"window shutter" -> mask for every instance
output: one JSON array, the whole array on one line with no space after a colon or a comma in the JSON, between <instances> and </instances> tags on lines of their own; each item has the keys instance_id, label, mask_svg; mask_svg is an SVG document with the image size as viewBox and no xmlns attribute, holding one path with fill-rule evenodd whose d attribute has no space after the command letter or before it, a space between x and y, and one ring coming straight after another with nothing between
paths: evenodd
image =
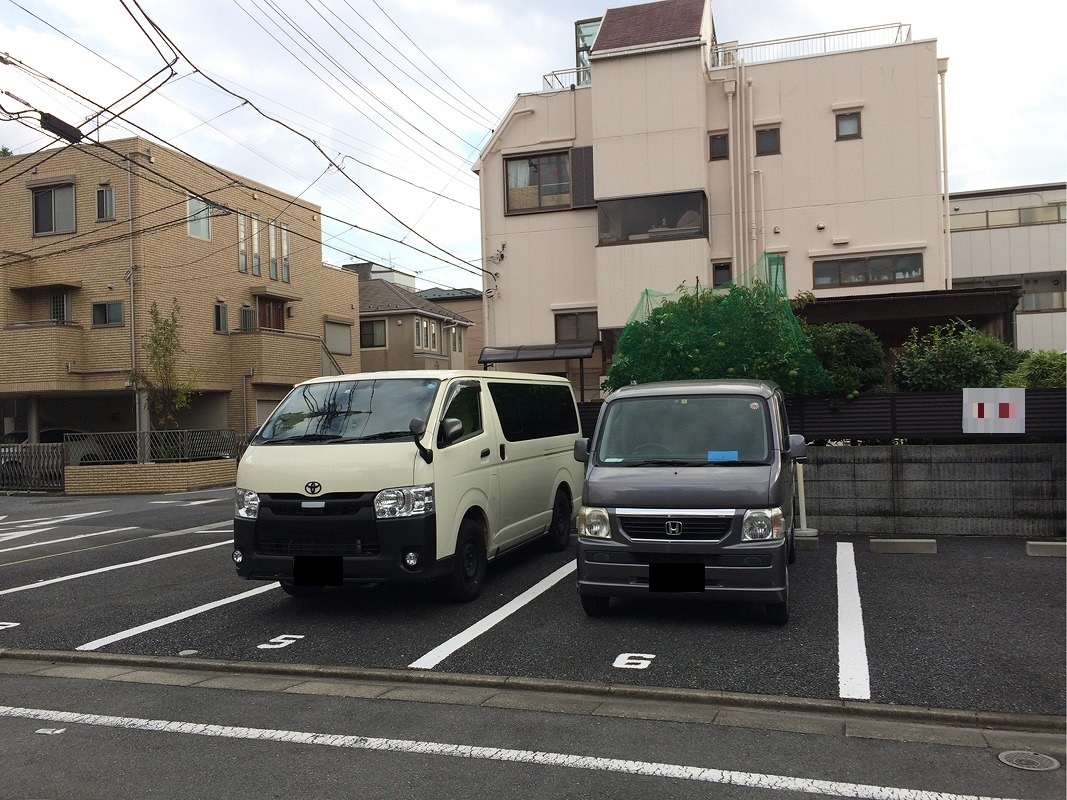
<instances>
[{"instance_id":1,"label":"window shutter","mask_svg":"<svg viewBox=\"0 0 1067 800\"><path fill-rule=\"evenodd\" d=\"M593 177L593 147L586 147L572 148L571 153L572 208L595 207Z\"/></svg>"}]
</instances>

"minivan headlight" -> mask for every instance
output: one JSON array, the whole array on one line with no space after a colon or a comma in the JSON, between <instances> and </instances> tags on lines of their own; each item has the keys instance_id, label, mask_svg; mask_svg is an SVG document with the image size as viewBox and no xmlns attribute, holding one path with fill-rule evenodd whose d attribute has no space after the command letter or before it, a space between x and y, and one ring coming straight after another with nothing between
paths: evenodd
<instances>
[{"instance_id":1,"label":"minivan headlight","mask_svg":"<svg viewBox=\"0 0 1067 800\"><path fill-rule=\"evenodd\" d=\"M257 519L260 503L260 499L257 493L253 491L237 488L235 492L235 516L239 518L250 519Z\"/></svg>"},{"instance_id":2,"label":"minivan headlight","mask_svg":"<svg viewBox=\"0 0 1067 800\"><path fill-rule=\"evenodd\" d=\"M577 526L578 535L582 537L605 539L611 539L611 531L608 512L603 508L582 506L579 512Z\"/></svg>"},{"instance_id":3,"label":"minivan headlight","mask_svg":"<svg viewBox=\"0 0 1067 800\"><path fill-rule=\"evenodd\" d=\"M434 512L434 488L431 484L422 486L401 487L385 489L378 492L374 499L374 506L376 518L393 518L417 516Z\"/></svg>"},{"instance_id":4,"label":"minivan headlight","mask_svg":"<svg viewBox=\"0 0 1067 800\"><path fill-rule=\"evenodd\" d=\"M762 541L783 539L785 534L784 527L784 521L781 509L776 507L769 509L756 509L746 511L743 520L741 537L743 541Z\"/></svg>"}]
</instances>

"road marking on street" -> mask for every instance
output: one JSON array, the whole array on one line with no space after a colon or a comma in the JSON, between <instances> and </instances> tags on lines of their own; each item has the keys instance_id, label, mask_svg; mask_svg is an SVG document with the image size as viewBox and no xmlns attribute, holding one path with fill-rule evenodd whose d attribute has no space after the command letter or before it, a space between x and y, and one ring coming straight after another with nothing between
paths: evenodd
<instances>
[{"instance_id":1,"label":"road marking on street","mask_svg":"<svg viewBox=\"0 0 1067 800\"><path fill-rule=\"evenodd\" d=\"M555 752L442 743L438 742L219 725L201 723L68 712L55 710L0 706L0 717L5 717L71 725L83 725L139 731L322 746L359 750L472 759L625 774L781 791L877 800L1004 800L1008 799L891 787L664 763L579 755Z\"/></svg>"},{"instance_id":2,"label":"road marking on street","mask_svg":"<svg viewBox=\"0 0 1067 800\"><path fill-rule=\"evenodd\" d=\"M839 694L842 699L870 699L870 680L861 603L859 593L853 543L837 542L838 631L839 671Z\"/></svg>"},{"instance_id":3,"label":"road marking on street","mask_svg":"<svg viewBox=\"0 0 1067 800\"><path fill-rule=\"evenodd\" d=\"M66 542L108 534L138 529L136 525L91 533L77 535L69 537L15 546L10 548L0 549L0 553L4 553L24 549ZM51 530L51 528L42 529L43 531Z\"/></svg>"},{"instance_id":4,"label":"road marking on street","mask_svg":"<svg viewBox=\"0 0 1067 800\"><path fill-rule=\"evenodd\" d=\"M188 501L172 500L164 500L148 501L152 504L179 505L184 507L205 505L208 504L230 499L228 498L210 498L208 499Z\"/></svg>"},{"instance_id":5,"label":"road marking on street","mask_svg":"<svg viewBox=\"0 0 1067 800\"><path fill-rule=\"evenodd\" d=\"M46 526L48 527L33 528L26 530L21 530L17 532L6 533L0 534L0 542L6 542L13 539L53 530L53 526Z\"/></svg>"},{"instance_id":6,"label":"road marking on street","mask_svg":"<svg viewBox=\"0 0 1067 800\"><path fill-rule=\"evenodd\" d=\"M558 569L510 601L506 604L432 650L409 665L410 668L423 669L431 669L447 657L496 625L510 615L576 570L576 561L572 561Z\"/></svg>"},{"instance_id":7,"label":"road marking on street","mask_svg":"<svg viewBox=\"0 0 1067 800\"><path fill-rule=\"evenodd\" d=\"M60 524L96 515L110 513L110 509L101 511L76 513L49 517L44 517L28 519L16 519L6 520L6 517L0 517L0 526L30 527L41 524Z\"/></svg>"},{"instance_id":8,"label":"road marking on street","mask_svg":"<svg viewBox=\"0 0 1067 800\"><path fill-rule=\"evenodd\" d=\"M0 590L0 596L39 588L50 585L116 570L140 565L160 560L187 554L225 545L233 545L231 540L219 542L179 551L172 552L137 560L60 577L39 581L31 584Z\"/></svg>"},{"instance_id":9,"label":"road marking on street","mask_svg":"<svg viewBox=\"0 0 1067 800\"><path fill-rule=\"evenodd\" d=\"M139 634L151 630L156 629L228 604L240 601L276 588L280 586L277 581L236 595L209 603L151 622L132 628L87 643L74 648L79 651L92 651L107 645Z\"/></svg>"}]
</instances>

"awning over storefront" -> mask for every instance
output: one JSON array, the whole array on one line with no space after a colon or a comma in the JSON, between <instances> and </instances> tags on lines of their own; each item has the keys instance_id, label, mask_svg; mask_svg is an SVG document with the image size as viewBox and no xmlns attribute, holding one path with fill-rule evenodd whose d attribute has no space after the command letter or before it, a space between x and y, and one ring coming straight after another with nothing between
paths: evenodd
<instances>
[{"instance_id":1,"label":"awning over storefront","mask_svg":"<svg viewBox=\"0 0 1067 800\"><path fill-rule=\"evenodd\" d=\"M548 344L508 346L497 347L489 346L483 348L479 357L478 364L488 364L545 360L584 359L592 356L595 342L554 343Z\"/></svg>"}]
</instances>

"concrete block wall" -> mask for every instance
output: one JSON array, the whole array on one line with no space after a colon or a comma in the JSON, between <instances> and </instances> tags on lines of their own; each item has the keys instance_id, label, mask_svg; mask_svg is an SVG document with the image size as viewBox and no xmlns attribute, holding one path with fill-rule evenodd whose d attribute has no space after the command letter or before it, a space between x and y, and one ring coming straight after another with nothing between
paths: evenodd
<instances>
[{"instance_id":1,"label":"concrete block wall","mask_svg":"<svg viewBox=\"0 0 1067 800\"><path fill-rule=\"evenodd\" d=\"M970 536L1064 537L1066 530L1065 486L1067 453L1062 444L991 444L979 445L808 447L809 459L804 468L807 526L827 535L918 536L956 535Z\"/></svg>"}]
</instances>

